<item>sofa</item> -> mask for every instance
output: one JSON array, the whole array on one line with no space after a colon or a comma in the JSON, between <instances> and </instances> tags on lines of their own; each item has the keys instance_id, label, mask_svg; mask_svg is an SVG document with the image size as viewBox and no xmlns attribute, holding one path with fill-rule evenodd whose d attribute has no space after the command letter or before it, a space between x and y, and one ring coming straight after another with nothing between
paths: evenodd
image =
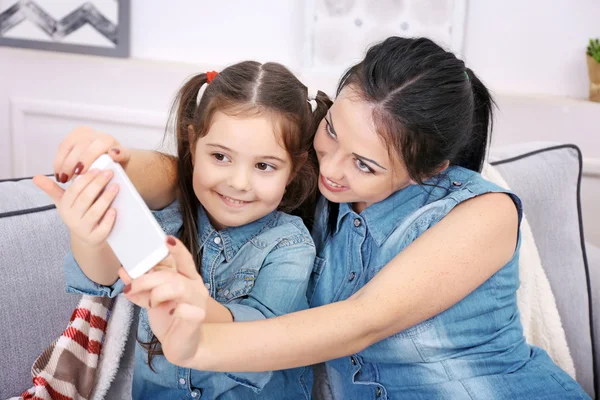
<instances>
[{"instance_id":1,"label":"sofa","mask_svg":"<svg viewBox=\"0 0 600 400\"><path fill-rule=\"evenodd\" d=\"M600 357L600 250L584 241L579 194L582 164L581 151L573 145L547 143L529 143L523 145L495 148L490 153L489 159L507 182L511 189L521 197L544 267L554 293L575 367L578 381L593 399L600 390L598 386ZM30 178L0 181L0 372L0 400L17 395L32 386L30 369L36 357L64 330L79 299L76 295L66 294L62 268L63 258L69 247L68 233L48 197L34 186ZM106 399L125 399L128 395L122 391L128 384L118 381L118 376ZM134 338L131 334L121 363L131 363Z\"/></svg>"}]
</instances>

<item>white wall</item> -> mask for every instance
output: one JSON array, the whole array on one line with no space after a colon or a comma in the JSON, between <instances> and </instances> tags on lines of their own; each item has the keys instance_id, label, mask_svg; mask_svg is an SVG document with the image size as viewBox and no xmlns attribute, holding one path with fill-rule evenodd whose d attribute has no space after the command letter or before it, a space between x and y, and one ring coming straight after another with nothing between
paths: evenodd
<instances>
[{"instance_id":1,"label":"white wall","mask_svg":"<svg viewBox=\"0 0 600 400\"><path fill-rule=\"evenodd\" d=\"M588 83L585 53L587 44L590 38L600 37L600 0L470 0L467 10L467 22L465 35L464 52L468 65L478 74L495 90L512 93L543 94L583 98L588 96Z\"/></svg>"}]
</instances>

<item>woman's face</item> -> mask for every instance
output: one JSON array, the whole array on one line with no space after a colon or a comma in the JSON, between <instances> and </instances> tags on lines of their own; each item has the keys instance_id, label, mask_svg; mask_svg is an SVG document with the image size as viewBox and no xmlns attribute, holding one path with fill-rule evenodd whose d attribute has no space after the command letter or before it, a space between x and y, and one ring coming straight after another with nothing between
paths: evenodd
<instances>
[{"instance_id":1,"label":"woman's face","mask_svg":"<svg viewBox=\"0 0 600 400\"><path fill-rule=\"evenodd\" d=\"M360 212L370 205L385 199L390 195L412 183L406 168L394 148L389 151L381 137L377 134L373 116L373 105L361 99L352 86L345 86L319 127L314 140L314 145L320 165L319 190L329 200L336 203L353 203L355 211Z\"/></svg>"}]
</instances>

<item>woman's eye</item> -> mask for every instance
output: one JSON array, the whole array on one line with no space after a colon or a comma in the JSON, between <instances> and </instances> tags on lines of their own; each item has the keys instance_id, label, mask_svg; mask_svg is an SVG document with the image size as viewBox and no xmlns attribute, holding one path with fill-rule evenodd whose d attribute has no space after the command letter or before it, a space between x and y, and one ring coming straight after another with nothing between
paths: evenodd
<instances>
[{"instance_id":1,"label":"woman's eye","mask_svg":"<svg viewBox=\"0 0 600 400\"><path fill-rule=\"evenodd\" d=\"M275 167L269 164L265 163L257 163L256 166L256 168L262 171L271 171L275 170Z\"/></svg>"},{"instance_id":2,"label":"woman's eye","mask_svg":"<svg viewBox=\"0 0 600 400\"><path fill-rule=\"evenodd\" d=\"M217 161L222 162L228 162L230 161L228 157L225 155L221 153L213 153L213 156Z\"/></svg>"},{"instance_id":3,"label":"woman's eye","mask_svg":"<svg viewBox=\"0 0 600 400\"><path fill-rule=\"evenodd\" d=\"M371 173L371 175L374 171L365 163L359 159L355 159L356 167L362 172L367 173Z\"/></svg>"},{"instance_id":4,"label":"woman's eye","mask_svg":"<svg viewBox=\"0 0 600 400\"><path fill-rule=\"evenodd\" d=\"M330 136L335 139L337 138L337 135L333 131L331 127L331 126L327 120L326 121L326 130L329 135Z\"/></svg>"}]
</instances>

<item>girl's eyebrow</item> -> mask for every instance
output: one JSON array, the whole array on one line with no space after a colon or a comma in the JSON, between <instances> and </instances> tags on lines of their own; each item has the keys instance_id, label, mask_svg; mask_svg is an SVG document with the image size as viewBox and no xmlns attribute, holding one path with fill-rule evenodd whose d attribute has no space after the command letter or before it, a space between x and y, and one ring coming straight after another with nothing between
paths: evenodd
<instances>
[{"instance_id":1,"label":"girl's eyebrow","mask_svg":"<svg viewBox=\"0 0 600 400\"><path fill-rule=\"evenodd\" d=\"M207 143L207 147L208 146L220 149L226 151L230 153L237 154L237 152L223 145L215 143ZM278 161L283 164L286 164L286 160L276 156L270 155L266 155L262 156L258 156L257 159L272 160Z\"/></svg>"},{"instance_id":2,"label":"girl's eyebrow","mask_svg":"<svg viewBox=\"0 0 600 400\"><path fill-rule=\"evenodd\" d=\"M356 153L352 153L354 156L364 162L369 162L377 166L382 169L387 171L387 169L375 161L366 157L359 155ZM337 136L337 133L334 127L332 120L331 110L328 110L328 115L329 119L328 121L326 117L326 120L329 124L333 133Z\"/></svg>"},{"instance_id":3,"label":"girl's eyebrow","mask_svg":"<svg viewBox=\"0 0 600 400\"><path fill-rule=\"evenodd\" d=\"M236 153L235 151L223 145L214 143L207 143L207 146L216 147L214 148L219 148L228 152L232 153Z\"/></svg>"}]
</instances>

